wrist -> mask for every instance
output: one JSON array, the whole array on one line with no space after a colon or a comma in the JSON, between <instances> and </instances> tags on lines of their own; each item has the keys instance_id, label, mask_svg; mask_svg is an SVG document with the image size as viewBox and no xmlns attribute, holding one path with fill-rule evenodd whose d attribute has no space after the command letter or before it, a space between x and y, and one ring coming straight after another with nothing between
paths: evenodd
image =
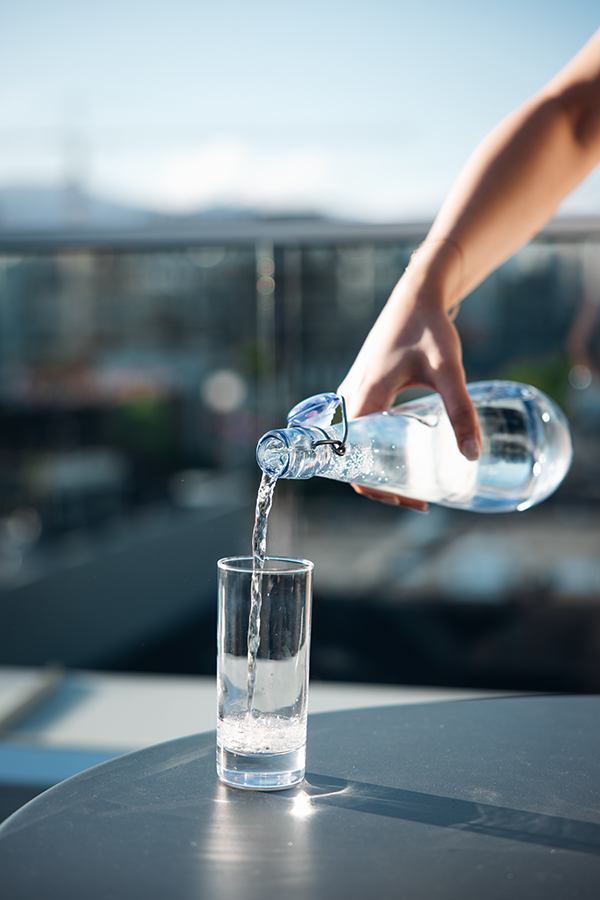
<instances>
[{"instance_id":1,"label":"wrist","mask_svg":"<svg viewBox=\"0 0 600 900\"><path fill-rule=\"evenodd\" d=\"M453 318L462 299L461 288L463 277L463 254L461 248L454 240L447 238L428 238L414 252L402 279L407 281L419 304L423 303L430 307L434 305L440 307Z\"/></svg>"}]
</instances>

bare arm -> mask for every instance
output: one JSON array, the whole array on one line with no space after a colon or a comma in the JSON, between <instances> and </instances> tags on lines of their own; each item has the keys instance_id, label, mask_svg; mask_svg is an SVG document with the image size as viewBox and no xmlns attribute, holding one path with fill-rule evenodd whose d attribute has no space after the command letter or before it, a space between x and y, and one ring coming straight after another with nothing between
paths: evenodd
<instances>
[{"instance_id":1,"label":"bare arm","mask_svg":"<svg viewBox=\"0 0 600 900\"><path fill-rule=\"evenodd\" d=\"M462 451L469 459L479 456L480 438L477 418L466 389L459 336L450 319L461 300L497 267L537 233L553 215L558 205L592 170L600 160L600 30L579 53L544 89L500 123L475 150L443 205L428 236L415 255L373 327L339 391L345 395L351 418L390 407L397 393L409 387L430 387L442 394ZM362 491L383 500L377 492Z\"/></svg>"},{"instance_id":2,"label":"bare arm","mask_svg":"<svg viewBox=\"0 0 600 900\"><path fill-rule=\"evenodd\" d=\"M457 299L461 299L501 263L538 232L552 216L560 203L592 170L600 159L600 30L570 63L538 94L510 115L487 136L471 157L443 206L427 239L450 239L462 253L462 270L454 286Z\"/></svg>"}]
</instances>

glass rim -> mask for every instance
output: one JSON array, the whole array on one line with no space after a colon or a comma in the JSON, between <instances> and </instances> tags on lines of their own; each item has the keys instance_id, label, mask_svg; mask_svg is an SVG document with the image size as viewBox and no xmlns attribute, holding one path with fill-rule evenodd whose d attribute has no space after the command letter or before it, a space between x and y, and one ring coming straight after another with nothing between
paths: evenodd
<instances>
[{"instance_id":1,"label":"glass rim","mask_svg":"<svg viewBox=\"0 0 600 900\"><path fill-rule=\"evenodd\" d=\"M308 559L288 557L274 557L266 556L265 561L264 572L270 574L280 574L282 575L312 572L314 568L314 563ZM254 560L252 556L223 557L217 561L218 569L222 571L240 572L252 574L254 566ZM270 563L281 564L279 565L269 565ZM290 564L284 568L283 564Z\"/></svg>"}]
</instances>

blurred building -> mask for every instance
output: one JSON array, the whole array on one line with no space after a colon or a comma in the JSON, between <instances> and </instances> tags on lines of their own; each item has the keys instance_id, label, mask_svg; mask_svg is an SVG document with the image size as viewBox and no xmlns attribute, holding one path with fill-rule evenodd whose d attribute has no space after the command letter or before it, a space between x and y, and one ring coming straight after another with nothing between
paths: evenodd
<instances>
[{"instance_id":1,"label":"blurred building","mask_svg":"<svg viewBox=\"0 0 600 900\"><path fill-rule=\"evenodd\" d=\"M180 625L213 602L215 556L248 551L258 470L253 456L257 438L284 421L287 410L305 396L337 388L371 325L427 229L425 225L375 226L307 219L191 218L143 222L120 230L0 232L0 662L41 663L54 656L81 667L106 665ZM557 495L537 510L500 517L480 517L438 509L425 518L368 504L345 487L325 482L278 486L269 550L314 558L323 629L357 622L356 616L398 615L408 643L404 665L369 670L364 649L315 637L315 663L325 677L384 680L452 681L490 686L600 687L600 566L597 560L600 530L600 220L557 220L465 300L457 321L469 380L505 377L536 384L562 404L572 424L575 448L574 468ZM547 634L540 650L530 635Z\"/></svg>"}]
</instances>

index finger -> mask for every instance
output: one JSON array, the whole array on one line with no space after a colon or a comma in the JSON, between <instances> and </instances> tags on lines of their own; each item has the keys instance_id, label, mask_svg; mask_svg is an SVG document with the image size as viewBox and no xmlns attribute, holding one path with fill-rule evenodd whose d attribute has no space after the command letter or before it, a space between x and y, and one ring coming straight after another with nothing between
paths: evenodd
<instances>
[{"instance_id":1,"label":"index finger","mask_svg":"<svg viewBox=\"0 0 600 900\"><path fill-rule=\"evenodd\" d=\"M436 387L442 397L461 452L468 460L475 460L479 458L481 450L481 433L479 421L474 405L467 390L464 373L461 366L460 372L455 370L446 371Z\"/></svg>"}]
</instances>

